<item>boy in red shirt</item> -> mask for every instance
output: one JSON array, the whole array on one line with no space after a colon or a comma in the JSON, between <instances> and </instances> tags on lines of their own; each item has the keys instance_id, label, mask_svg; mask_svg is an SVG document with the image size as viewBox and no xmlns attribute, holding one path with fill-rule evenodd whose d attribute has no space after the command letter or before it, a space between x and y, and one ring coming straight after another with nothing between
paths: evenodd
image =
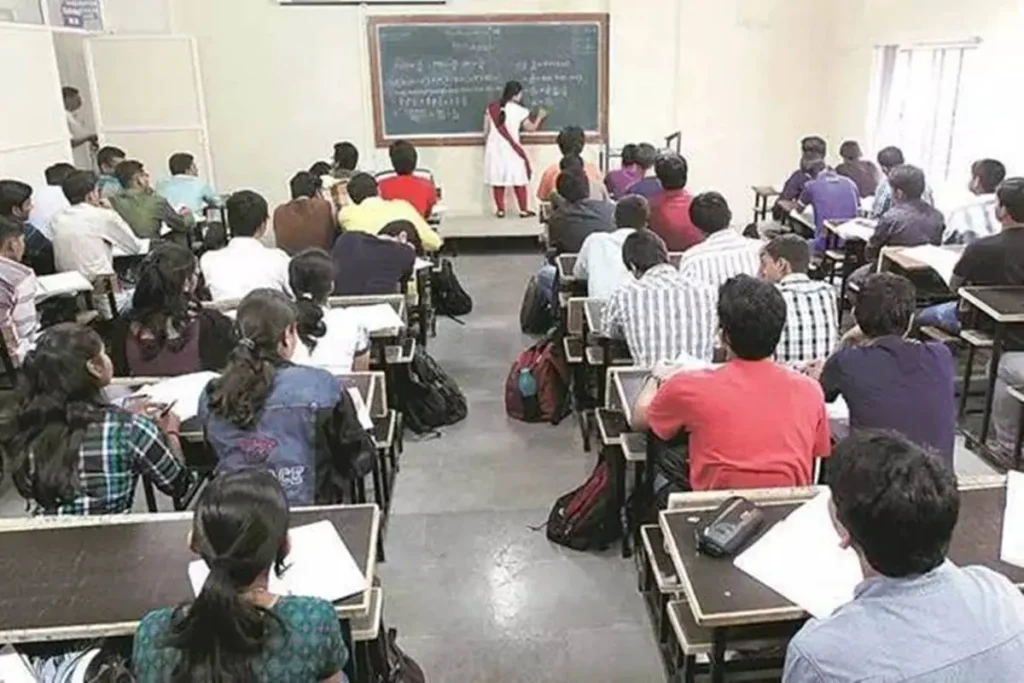
<instances>
[{"instance_id":1,"label":"boy in red shirt","mask_svg":"<svg viewBox=\"0 0 1024 683\"><path fill-rule=\"evenodd\" d=\"M410 142L400 140L390 144L389 155L396 175L382 179L378 183L379 193L382 198L388 200L402 199L409 203L425 218L429 217L437 200L437 191L433 182L426 178L414 175L418 160L417 150Z\"/></svg>"},{"instance_id":2,"label":"boy in red shirt","mask_svg":"<svg viewBox=\"0 0 1024 683\"><path fill-rule=\"evenodd\" d=\"M821 387L812 379L774 363L772 358L787 318L785 300L773 285L745 275L732 277L720 288L718 310L721 339L727 349L727 363L715 369L674 372L660 367L635 401L633 427L638 430L650 430L657 438L668 441L684 430L689 433L689 477L692 490L705 490L800 486L812 485L813 459L827 457L831 451L829 423Z\"/></svg>"}]
</instances>

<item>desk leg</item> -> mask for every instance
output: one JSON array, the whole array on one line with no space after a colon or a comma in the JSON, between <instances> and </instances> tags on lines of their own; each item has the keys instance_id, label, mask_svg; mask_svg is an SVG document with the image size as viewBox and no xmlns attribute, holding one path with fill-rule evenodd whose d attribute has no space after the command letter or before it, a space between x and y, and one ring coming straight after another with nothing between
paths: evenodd
<instances>
[{"instance_id":1,"label":"desk leg","mask_svg":"<svg viewBox=\"0 0 1024 683\"><path fill-rule=\"evenodd\" d=\"M603 336L600 340L600 344L602 355L600 369L600 375L598 379L598 407L605 406L606 390L606 383L608 375L608 371L611 366L611 340Z\"/></svg>"},{"instance_id":2,"label":"desk leg","mask_svg":"<svg viewBox=\"0 0 1024 683\"><path fill-rule=\"evenodd\" d=\"M425 286L426 270L421 268L417 273L417 306L419 322L418 339L419 343L425 348L427 347L428 331L428 311L427 298L429 295Z\"/></svg>"},{"instance_id":3,"label":"desk leg","mask_svg":"<svg viewBox=\"0 0 1024 683\"><path fill-rule=\"evenodd\" d=\"M626 477L625 466L626 468L625 457L620 446L604 447L605 456L611 458L611 463L615 500L614 508L616 517L615 522L619 525L622 536L621 545L621 557L626 558L631 557L630 535L629 524L624 522L629 515L626 509L625 483Z\"/></svg>"},{"instance_id":4,"label":"desk leg","mask_svg":"<svg viewBox=\"0 0 1024 683\"><path fill-rule=\"evenodd\" d=\"M370 673L369 642L360 642L354 643L354 659L356 679L358 681L366 682L370 681Z\"/></svg>"},{"instance_id":5,"label":"desk leg","mask_svg":"<svg viewBox=\"0 0 1024 683\"><path fill-rule=\"evenodd\" d=\"M993 337L992 355L987 388L985 408L981 430L979 437L981 447L984 447L987 441L988 432L990 425L992 408L994 396L994 390L996 382L999 362L1001 357L1005 327L1003 324L997 323Z\"/></svg>"},{"instance_id":6,"label":"desk leg","mask_svg":"<svg viewBox=\"0 0 1024 683\"><path fill-rule=\"evenodd\" d=\"M158 512L157 504L155 496L155 492L151 481L147 477L143 477L143 489L147 505L148 512L154 513Z\"/></svg>"},{"instance_id":7,"label":"desk leg","mask_svg":"<svg viewBox=\"0 0 1024 683\"><path fill-rule=\"evenodd\" d=\"M649 492L645 485L647 478L645 474L646 467L646 463L642 462L633 462L634 479L632 496L633 504L629 513L627 529L633 538L633 548L639 548L642 542L640 536L641 521L640 516L641 512L639 502L650 500Z\"/></svg>"},{"instance_id":8,"label":"desk leg","mask_svg":"<svg viewBox=\"0 0 1024 683\"><path fill-rule=\"evenodd\" d=\"M725 678L725 660L726 642L727 638L726 633L726 629L721 627L713 629L712 634L712 647L710 667L710 677L712 683L722 683Z\"/></svg>"}]
</instances>

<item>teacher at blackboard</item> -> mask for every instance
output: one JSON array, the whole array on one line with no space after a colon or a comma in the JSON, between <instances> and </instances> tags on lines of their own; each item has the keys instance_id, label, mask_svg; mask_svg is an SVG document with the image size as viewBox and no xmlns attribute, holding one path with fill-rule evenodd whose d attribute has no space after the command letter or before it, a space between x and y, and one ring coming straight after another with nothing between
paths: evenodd
<instances>
[{"instance_id":1,"label":"teacher at blackboard","mask_svg":"<svg viewBox=\"0 0 1024 683\"><path fill-rule=\"evenodd\" d=\"M535 212L528 210L527 187L531 173L529 161L520 141L520 130L535 131L540 128L547 114L542 108L532 117L530 110L521 104L524 92L522 84L517 81L508 81L505 86L500 99L492 102L488 105L484 123L485 138L484 183L492 187L497 217L502 218L506 216L505 205L506 188L510 186L514 189L522 218L536 216Z\"/></svg>"}]
</instances>

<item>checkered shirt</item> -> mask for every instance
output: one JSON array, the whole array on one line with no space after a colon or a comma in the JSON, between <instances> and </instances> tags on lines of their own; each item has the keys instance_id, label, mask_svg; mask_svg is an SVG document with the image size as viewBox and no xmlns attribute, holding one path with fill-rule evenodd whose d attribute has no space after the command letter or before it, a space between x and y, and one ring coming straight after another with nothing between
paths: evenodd
<instances>
[{"instance_id":1,"label":"checkered shirt","mask_svg":"<svg viewBox=\"0 0 1024 683\"><path fill-rule=\"evenodd\" d=\"M806 274L790 274L777 285L787 305L787 320L776 351L776 360L781 363L801 363L827 358L837 342L838 328L837 302L835 289L829 283L811 280Z\"/></svg>"}]
</instances>

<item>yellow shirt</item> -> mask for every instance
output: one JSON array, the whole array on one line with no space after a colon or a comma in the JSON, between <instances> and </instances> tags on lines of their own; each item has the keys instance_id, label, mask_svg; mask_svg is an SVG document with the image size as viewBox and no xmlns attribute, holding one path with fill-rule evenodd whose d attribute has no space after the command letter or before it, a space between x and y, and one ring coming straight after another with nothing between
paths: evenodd
<instances>
[{"instance_id":1,"label":"yellow shirt","mask_svg":"<svg viewBox=\"0 0 1024 683\"><path fill-rule=\"evenodd\" d=\"M423 217L412 205L403 200L385 200L378 197L368 197L359 204L350 204L341 209L338 216L339 224L343 230L367 233L375 235L389 223L399 220L407 220L415 226L424 250L430 253L439 250L442 245L442 239L427 223Z\"/></svg>"}]
</instances>

